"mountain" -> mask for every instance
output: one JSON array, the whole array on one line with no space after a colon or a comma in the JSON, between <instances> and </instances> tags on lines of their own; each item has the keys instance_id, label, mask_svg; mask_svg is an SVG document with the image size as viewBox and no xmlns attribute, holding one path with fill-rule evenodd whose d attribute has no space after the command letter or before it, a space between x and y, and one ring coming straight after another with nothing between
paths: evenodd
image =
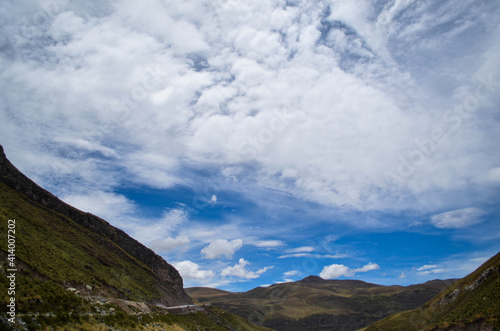
<instances>
[{"instance_id":1,"label":"mountain","mask_svg":"<svg viewBox=\"0 0 500 331\"><path fill-rule=\"evenodd\" d=\"M229 314L214 307L197 306L183 288L183 281L177 270L154 252L104 220L91 214L83 212L65 203L39 186L16 169L6 157L2 146L0 146L0 235L2 239L0 249L0 329L33 330L51 327L80 330L120 329L147 328L154 330L196 330L201 327L212 330L265 330L252 325L240 317Z\"/></svg>"},{"instance_id":2,"label":"mountain","mask_svg":"<svg viewBox=\"0 0 500 331\"><path fill-rule=\"evenodd\" d=\"M246 318L257 325L262 325L279 331L308 330L355 330L396 312L419 307L455 280L436 280L421 284L404 287L400 286L385 286L367 283L359 280L325 280L316 276L310 276L300 281L273 285L266 288L259 287L243 293L233 293L216 289L198 287L186 289L187 293L199 302L211 305Z\"/></svg>"},{"instance_id":3,"label":"mountain","mask_svg":"<svg viewBox=\"0 0 500 331\"><path fill-rule=\"evenodd\" d=\"M363 329L368 331L383 330L425 330L442 331L446 330L453 331L500 330L500 252L469 275L452 284L418 309L396 313Z\"/></svg>"}]
</instances>

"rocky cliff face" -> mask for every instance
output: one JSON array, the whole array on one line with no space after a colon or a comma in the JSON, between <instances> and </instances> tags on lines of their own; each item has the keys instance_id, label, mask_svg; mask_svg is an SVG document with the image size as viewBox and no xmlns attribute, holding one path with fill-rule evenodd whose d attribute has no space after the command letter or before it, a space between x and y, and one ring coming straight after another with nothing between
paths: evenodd
<instances>
[{"instance_id":1,"label":"rocky cliff face","mask_svg":"<svg viewBox=\"0 0 500 331\"><path fill-rule=\"evenodd\" d=\"M146 247L128 235L123 231L114 227L104 220L92 214L83 212L65 203L49 192L39 186L23 174L7 159L2 146L0 146L0 180L10 187L34 201L54 211L67 217L87 229L104 237L117 244L123 251L143 264L151 270L159 279L162 284L160 291L162 295L161 303L169 305L173 305L192 304L192 300L186 293L183 288L183 281L178 271L150 249Z\"/></svg>"}]
</instances>

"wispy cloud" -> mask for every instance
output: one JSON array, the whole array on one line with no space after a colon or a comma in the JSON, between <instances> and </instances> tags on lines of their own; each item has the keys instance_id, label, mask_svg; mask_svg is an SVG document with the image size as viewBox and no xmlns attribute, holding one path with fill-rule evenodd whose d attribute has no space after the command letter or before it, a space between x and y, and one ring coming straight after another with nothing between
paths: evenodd
<instances>
[{"instance_id":1,"label":"wispy cloud","mask_svg":"<svg viewBox=\"0 0 500 331\"><path fill-rule=\"evenodd\" d=\"M263 241L259 241L254 244L258 247L265 248L277 248L285 245L286 244L282 241L278 240L265 240Z\"/></svg>"},{"instance_id":2,"label":"wispy cloud","mask_svg":"<svg viewBox=\"0 0 500 331\"><path fill-rule=\"evenodd\" d=\"M287 253L309 253L314 251L315 249L314 247L308 246L303 246L301 247L294 248L292 249L288 249L283 252Z\"/></svg>"},{"instance_id":3,"label":"wispy cloud","mask_svg":"<svg viewBox=\"0 0 500 331\"><path fill-rule=\"evenodd\" d=\"M290 254L280 255L278 258L280 259L295 258L311 258L318 259L322 258L331 259L340 259L349 257L349 255L347 254L321 254L301 253L296 253L292 254Z\"/></svg>"},{"instance_id":4,"label":"wispy cloud","mask_svg":"<svg viewBox=\"0 0 500 331\"><path fill-rule=\"evenodd\" d=\"M465 208L463 209L455 210L431 216L431 221L434 226L438 228L444 229L455 228L462 228L471 226L482 222L482 217L485 212L478 208Z\"/></svg>"}]
</instances>

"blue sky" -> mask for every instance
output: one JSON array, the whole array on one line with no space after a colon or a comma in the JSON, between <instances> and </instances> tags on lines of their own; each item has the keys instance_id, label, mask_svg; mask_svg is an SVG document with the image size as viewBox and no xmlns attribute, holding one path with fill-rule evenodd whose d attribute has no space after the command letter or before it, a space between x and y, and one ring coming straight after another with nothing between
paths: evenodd
<instances>
[{"instance_id":1,"label":"blue sky","mask_svg":"<svg viewBox=\"0 0 500 331\"><path fill-rule=\"evenodd\" d=\"M500 154L498 150L500 131L500 4L494 1L426 1L404 0L382 1L204 1L119 0L115 1L4 1L0 6L0 143L18 168L66 202L102 217L156 251L181 272L186 286L211 286L235 291L317 275L327 279L358 279L381 284L410 284L438 279L463 277L500 250Z\"/></svg>"}]
</instances>

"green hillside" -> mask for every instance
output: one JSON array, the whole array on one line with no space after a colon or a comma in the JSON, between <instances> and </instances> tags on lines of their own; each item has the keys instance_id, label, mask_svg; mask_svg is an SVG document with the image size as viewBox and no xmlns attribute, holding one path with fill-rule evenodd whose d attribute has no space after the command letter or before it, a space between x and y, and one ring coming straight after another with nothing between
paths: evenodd
<instances>
[{"instance_id":1,"label":"green hillside","mask_svg":"<svg viewBox=\"0 0 500 331\"><path fill-rule=\"evenodd\" d=\"M4 183L0 181L0 217L2 221L0 227L0 232L4 238L7 231L7 219L16 219L16 264L23 270L27 270L43 279L49 279L54 282L88 291L86 285L92 287L90 293L102 295L111 295L127 299L139 301L152 301L161 299L159 289L161 285L151 270L139 261L126 253L114 243L107 239L82 227L66 217L30 201L24 196L9 187ZM6 240L2 240L1 252L7 252ZM7 261L4 256L1 261ZM1 295L7 294L2 290Z\"/></svg>"},{"instance_id":2,"label":"green hillside","mask_svg":"<svg viewBox=\"0 0 500 331\"><path fill-rule=\"evenodd\" d=\"M255 323L278 330L353 330L369 324L395 312L418 307L440 292L444 288L453 282L438 280L406 287L398 286L383 286L364 282L357 280L324 280L318 277L311 276L297 282L278 284L265 288L257 288L244 293L234 293L208 288L191 288L185 289L191 296L200 302L210 304L246 318Z\"/></svg>"},{"instance_id":3,"label":"green hillside","mask_svg":"<svg viewBox=\"0 0 500 331\"><path fill-rule=\"evenodd\" d=\"M444 290L420 308L395 314L373 324L364 330L371 331L384 330L500 330L500 253L490 259L475 271Z\"/></svg>"}]
</instances>

